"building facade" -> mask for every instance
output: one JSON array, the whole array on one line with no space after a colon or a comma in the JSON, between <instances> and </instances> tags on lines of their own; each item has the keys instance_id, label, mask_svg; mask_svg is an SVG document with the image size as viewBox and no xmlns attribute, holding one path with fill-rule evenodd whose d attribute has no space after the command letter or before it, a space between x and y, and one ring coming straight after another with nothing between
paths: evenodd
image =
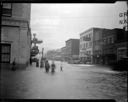
<instances>
[{"instance_id":1,"label":"building facade","mask_svg":"<svg viewBox=\"0 0 128 102\"><path fill-rule=\"evenodd\" d=\"M103 39L102 34L105 33L104 30L104 28L91 28L87 30L80 34L80 53L79 55L81 62L86 63L97 64L101 64L103 60L102 59L102 53L103 53L102 49L103 43ZM109 29L106 29L106 31L109 31Z\"/></svg>"},{"instance_id":2,"label":"building facade","mask_svg":"<svg viewBox=\"0 0 128 102\"><path fill-rule=\"evenodd\" d=\"M116 62L122 58L125 57L127 57L127 46L128 42L127 31L126 31L122 29L117 28L113 29L95 28L91 28L80 34L80 54L79 54L81 62L85 63L88 62L94 64L110 64Z\"/></svg>"},{"instance_id":3,"label":"building facade","mask_svg":"<svg viewBox=\"0 0 128 102\"><path fill-rule=\"evenodd\" d=\"M77 59L79 56L79 39L70 39L66 41L66 60L69 61L74 60L72 59Z\"/></svg>"},{"instance_id":4,"label":"building facade","mask_svg":"<svg viewBox=\"0 0 128 102\"><path fill-rule=\"evenodd\" d=\"M85 63L88 62L92 63L93 48L93 47L92 43L93 45L93 29L91 29L93 28L89 29L84 32L80 34L80 46L79 57L81 61L81 62Z\"/></svg>"},{"instance_id":5,"label":"building facade","mask_svg":"<svg viewBox=\"0 0 128 102\"><path fill-rule=\"evenodd\" d=\"M103 49L103 36L101 35L105 34L106 36L105 30L107 32L111 31L109 29L99 28L94 28L93 31L93 63L96 64L102 64L103 62L102 56L103 52L102 47Z\"/></svg>"},{"instance_id":6,"label":"building facade","mask_svg":"<svg viewBox=\"0 0 128 102\"><path fill-rule=\"evenodd\" d=\"M116 39L116 32L113 30L108 30L104 29L104 32L102 36L103 36L103 47L102 45L103 52L102 57L103 55L103 64L108 64L114 62L112 61L116 61L116 49L115 45Z\"/></svg>"},{"instance_id":7,"label":"building facade","mask_svg":"<svg viewBox=\"0 0 128 102\"><path fill-rule=\"evenodd\" d=\"M119 29L115 28L117 29L113 29L108 32L107 30L107 32L105 31L106 33L103 34L103 42L104 40L103 47L103 63L106 64L111 64L116 62L122 58L126 57L128 56L127 53L127 43L128 45L127 31L122 30L124 29Z\"/></svg>"},{"instance_id":8,"label":"building facade","mask_svg":"<svg viewBox=\"0 0 128 102\"><path fill-rule=\"evenodd\" d=\"M29 62L30 58L31 40L31 36L30 21L30 14L31 6L30 4L18 3L2 3L2 16L1 33L1 42L0 44L2 49L1 54L2 56L1 63L12 63L14 60L15 59L17 65L21 66L24 65L26 66Z\"/></svg>"},{"instance_id":9,"label":"building facade","mask_svg":"<svg viewBox=\"0 0 128 102\"><path fill-rule=\"evenodd\" d=\"M66 47L67 46L61 48L61 57L63 61L66 61Z\"/></svg>"}]
</instances>

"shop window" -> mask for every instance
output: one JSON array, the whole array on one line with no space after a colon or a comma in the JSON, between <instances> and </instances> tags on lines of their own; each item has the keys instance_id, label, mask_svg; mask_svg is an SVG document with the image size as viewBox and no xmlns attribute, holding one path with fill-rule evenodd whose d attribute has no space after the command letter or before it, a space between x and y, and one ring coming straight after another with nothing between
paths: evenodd
<instances>
[{"instance_id":1,"label":"shop window","mask_svg":"<svg viewBox=\"0 0 128 102\"><path fill-rule=\"evenodd\" d=\"M10 63L10 51L11 45L9 44L0 44L1 48L1 61L0 62L6 63Z\"/></svg>"}]
</instances>

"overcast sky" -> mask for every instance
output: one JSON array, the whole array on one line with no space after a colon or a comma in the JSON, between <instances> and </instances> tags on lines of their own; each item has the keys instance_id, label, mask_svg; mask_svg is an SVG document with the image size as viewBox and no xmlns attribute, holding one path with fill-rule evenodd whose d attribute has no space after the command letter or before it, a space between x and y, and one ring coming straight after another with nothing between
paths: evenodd
<instances>
[{"instance_id":1,"label":"overcast sky","mask_svg":"<svg viewBox=\"0 0 128 102\"><path fill-rule=\"evenodd\" d=\"M56 3L51 4L39 3L41 4L35 3L37 4L32 3L31 6L31 26L32 34L35 33L37 34L37 38L38 38L41 40L43 40L43 44L39 45L39 49L42 49L43 46L45 51L46 51L50 49L55 49L60 48L65 46L65 41L71 38L80 38L80 33L92 27L109 28L111 29L116 28L122 28L122 25L119 24L119 13L124 12L126 12L127 6L125 2L116 2L118 3L110 4L99 4L89 3L91 4L83 3L73 3L75 4L70 3L64 4L65 3L60 4L62 3L54 4Z\"/></svg>"}]
</instances>

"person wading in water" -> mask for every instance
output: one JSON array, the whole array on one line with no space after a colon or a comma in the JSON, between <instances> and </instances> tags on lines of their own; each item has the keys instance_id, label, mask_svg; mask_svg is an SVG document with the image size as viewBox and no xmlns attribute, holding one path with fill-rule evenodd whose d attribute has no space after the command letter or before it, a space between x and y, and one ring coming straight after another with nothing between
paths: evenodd
<instances>
[{"instance_id":1,"label":"person wading in water","mask_svg":"<svg viewBox=\"0 0 128 102\"><path fill-rule=\"evenodd\" d=\"M46 60L45 63L45 69L48 74L50 66L48 60Z\"/></svg>"},{"instance_id":2,"label":"person wading in water","mask_svg":"<svg viewBox=\"0 0 128 102\"><path fill-rule=\"evenodd\" d=\"M52 61L51 68L51 72L54 73L55 71L56 66L55 65L54 61Z\"/></svg>"},{"instance_id":3,"label":"person wading in water","mask_svg":"<svg viewBox=\"0 0 128 102\"><path fill-rule=\"evenodd\" d=\"M60 71L63 71L63 67L62 63L64 62L61 61L60 67Z\"/></svg>"}]
</instances>

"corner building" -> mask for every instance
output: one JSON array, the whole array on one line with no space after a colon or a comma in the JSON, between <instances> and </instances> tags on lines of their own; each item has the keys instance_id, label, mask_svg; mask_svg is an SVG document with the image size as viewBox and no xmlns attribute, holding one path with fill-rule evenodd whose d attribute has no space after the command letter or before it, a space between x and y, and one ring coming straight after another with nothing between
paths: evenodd
<instances>
[{"instance_id":1,"label":"corner building","mask_svg":"<svg viewBox=\"0 0 128 102\"><path fill-rule=\"evenodd\" d=\"M102 38L103 30L105 29L101 28L91 28L87 30L80 34L80 51L79 55L81 62L86 63L94 64L94 63L98 64L97 63L99 64L102 63Z\"/></svg>"},{"instance_id":2,"label":"corner building","mask_svg":"<svg viewBox=\"0 0 128 102\"><path fill-rule=\"evenodd\" d=\"M1 33L1 42L0 44L2 49L1 53L2 57L1 59L1 63L11 63L15 60L14 59L16 60L16 64L22 67L27 65L29 62L30 57L31 41L31 37L30 20L30 14L31 6L30 4L20 3L1 3L2 7L2 16Z\"/></svg>"}]
</instances>

